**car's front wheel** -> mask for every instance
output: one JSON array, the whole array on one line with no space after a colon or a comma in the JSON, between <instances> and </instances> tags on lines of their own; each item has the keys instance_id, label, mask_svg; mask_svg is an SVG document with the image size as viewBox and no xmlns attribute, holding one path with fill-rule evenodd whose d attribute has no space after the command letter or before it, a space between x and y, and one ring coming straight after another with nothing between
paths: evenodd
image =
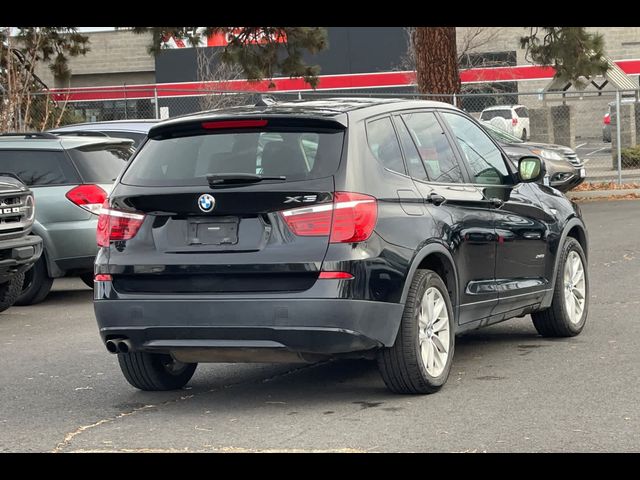
<instances>
[{"instance_id":1,"label":"car's front wheel","mask_svg":"<svg viewBox=\"0 0 640 480\"><path fill-rule=\"evenodd\" d=\"M140 352L132 352L124 354L118 354L118 359L121 370L126 380L133 386L141 390L150 391L162 391L179 389L186 385L193 375L197 367L197 363L182 363L167 354Z\"/></svg>"},{"instance_id":2,"label":"car's front wheel","mask_svg":"<svg viewBox=\"0 0 640 480\"><path fill-rule=\"evenodd\" d=\"M438 274L430 270L418 270L411 284L399 330L394 345L379 352L378 363L382 378L389 389L397 393L423 394L436 392L443 386L448 377L454 353L455 335L453 310L446 286Z\"/></svg>"},{"instance_id":3,"label":"car's front wheel","mask_svg":"<svg viewBox=\"0 0 640 480\"><path fill-rule=\"evenodd\" d=\"M22 290L15 304L19 306L24 306L36 304L44 300L51 290L53 279L48 276L44 255L42 255L30 269L26 271Z\"/></svg>"},{"instance_id":4,"label":"car's front wheel","mask_svg":"<svg viewBox=\"0 0 640 480\"><path fill-rule=\"evenodd\" d=\"M7 282L0 284L0 313L11 307L16 301L21 292L24 279L24 272L19 274L15 275Z\"/></svg>"},{"instance_id":5,"label":"car's front wheel","mask_svg":"<svg viewBox=\"0 0 640 480\"><path fill-rule=\"evenodd\" d=\"M531 313L532 319L535 327L539 334L546 337L568 337L578 335L584 328L588 312L589 286L587 264L584 252L580 244L576 239L568 237L562 249L554 291L553 299L551 306L543 311Z\"/></svg>"}]
</instances>

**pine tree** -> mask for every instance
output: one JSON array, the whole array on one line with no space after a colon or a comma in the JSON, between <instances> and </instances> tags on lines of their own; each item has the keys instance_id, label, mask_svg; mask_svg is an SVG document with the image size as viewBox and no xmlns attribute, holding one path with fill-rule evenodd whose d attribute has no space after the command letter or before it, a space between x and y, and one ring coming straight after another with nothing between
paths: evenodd
<instances>
[{"instance_id":1,"label":"pine tree","mask_svg":"<svg viewBox=\"0 0 640 480\"><path fill-rule=\"evenodd\" d=\"M602 35L588 33L584 27L529 27L529 35L521 37L521 47L527 50L526 57L534 63L542 65L552 66L556 69L555 78L568 81L575 81L582 76L587 77L604 74L607 70L607 62L604 56L604 41Z\"/></svg>"},{"instance_id":2,"label":"pine tree","mask_svg":"<svg viewBox=\"0 0 640 480\"><path fill-rule=\"evenodd\" d=\"M0 27L0 130L4 131L41 130L60 122L64 114L64 107L45 96L37 96L48 89L35 73L35 66L40 62L47 64L57 78L65 79L71 76L67 58L86 54L89 50L89 38L78 33L76 27Z\"/></svg>"}]
</instances>

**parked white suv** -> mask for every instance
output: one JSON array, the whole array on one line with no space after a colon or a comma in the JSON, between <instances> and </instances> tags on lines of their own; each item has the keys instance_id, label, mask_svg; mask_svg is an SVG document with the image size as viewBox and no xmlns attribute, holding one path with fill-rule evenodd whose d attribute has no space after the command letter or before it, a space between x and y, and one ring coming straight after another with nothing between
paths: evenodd
<instances>
[{"instance_id":1,"label":"parked white suv","mask_svg":"<svg viewBox=\"0 0 640 480\"><path fill-rule=\"evenodd\" d=\"M529 113L527 107L520 105L501 105L487 108L481 112L480 120L490 123L496 127L501 129L518 137L525 141L530 137L530 126Z\"/></svg>"}]
</instances>

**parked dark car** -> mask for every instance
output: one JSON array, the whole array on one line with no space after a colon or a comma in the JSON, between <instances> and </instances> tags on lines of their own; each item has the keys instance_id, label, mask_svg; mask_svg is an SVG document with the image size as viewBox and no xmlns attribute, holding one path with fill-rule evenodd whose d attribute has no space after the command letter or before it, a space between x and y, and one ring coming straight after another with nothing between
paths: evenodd
<instances>
[{"instance_id":1,"label":"parked dark car","mask_svg":"<svg viewBox=\"0 0 640 480\"><path fill-rule=\"evenodd\" d=\"M394 99L345 98L238 107L167 120L153 127L145 144L137 151L104 204L98 226L99 251L95 266L94 306L101 336L109 352L116 353L126 381L143 390L179 389L189 381L199 362L306 362L341 355L377 358L382 377L392 392L431 393L441 388L450 373L456 334L530 313L538 333L551 338L578 335L585 325L589 300L586 229L579 208L555 189L534 183L546 173L538 156L522 156L517 172L502 149L475 120L446 103Z\"/></svg>"},{"instance_id":2,"label":"parked dark car","mask_svg":"<svg viewBox=\"0 0 640 480\"><path fill-rule=\"evenodd\" d=\"M525 155L535 155L544 160L548 178L541 180L561 191L566 192L584 182L586 175L586 170L584 164L578 157L574 150L565 146L534 142L526 142L490 124L482 122L482 124L492 138L498 142L516 167L519 158Z\"/></svg>"},{"instance_id":3,"label":"parked dark car","mask_svg":"<svg viewBox=\"0 0 640 480\"><path fill-rule=\"evenodd\" d=\"M153 119L140 119L138 120L123 120L90 122L69 125L50 130L50 132L60 135L104 135L116 138L126 138L134 141L133 147L137 149L146 138L149 129L159 122L159 120Z\"/></svg>"},{"instance_id":4,"label":"parked dark car","mask_svg":"<svg viewBox=\"0 0 640 480\"><path fill-rule=\"evenodd\" d=\"M30 234L35 218L35 204L32 192L14 175L7 173L0 173L0 312L4 311L13 305L21 293L25 273L35 264L42 253L42 240L39 236ZM3 167L0 163L0 172Z\"/></svg>"}]
</instances>

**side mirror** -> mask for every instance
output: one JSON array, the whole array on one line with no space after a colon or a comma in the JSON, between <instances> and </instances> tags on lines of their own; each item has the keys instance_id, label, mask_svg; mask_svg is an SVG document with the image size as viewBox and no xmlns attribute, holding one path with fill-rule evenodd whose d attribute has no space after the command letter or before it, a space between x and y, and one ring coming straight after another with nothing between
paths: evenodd
<instances>
[{"instance_id":1,"label":"side mirror","mask_svg":"<svg viewBox=\"0 0 640 480\"><path fill-rule=\"evenodd\" d=\"M545 164L539 157L533 156L524 156L519 159L518 166L518 173L520 182L537 182L544 178L546 171Z\"/></svg>"}]
</instances>

